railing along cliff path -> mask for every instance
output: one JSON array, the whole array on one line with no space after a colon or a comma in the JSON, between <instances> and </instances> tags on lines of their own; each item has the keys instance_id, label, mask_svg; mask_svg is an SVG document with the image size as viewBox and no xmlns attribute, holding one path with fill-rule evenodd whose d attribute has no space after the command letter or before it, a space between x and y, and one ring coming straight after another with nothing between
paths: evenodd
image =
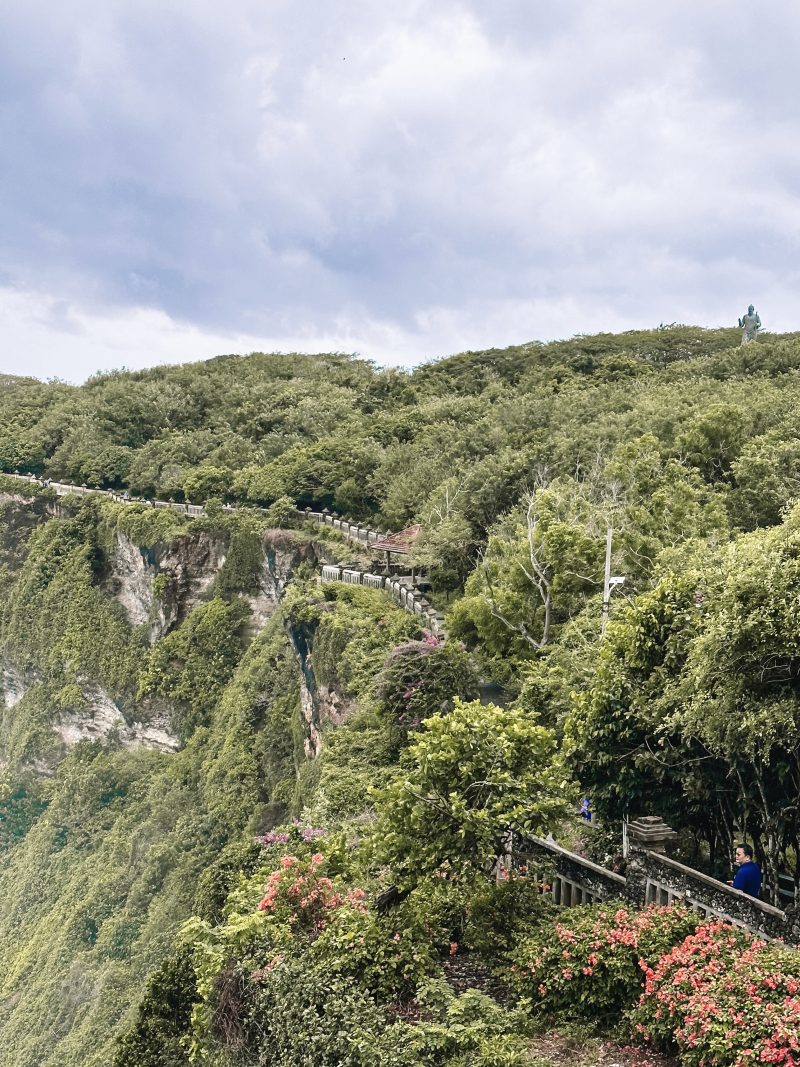
<instances>
[{"instance_id":1,"label":"railing along cliff path","mask_svg":"<svg viewBox=\"0 0 800 1067\"><path fill-rule=\"evenodd\" d=\"M384 575L352 566L346 567L335 564L326 564L321 569L321 579L326 581L360 585L385 591L404 610L418 617L423 626L439 638L446 638L444 619L415 585L413 579L404 575ZM168 509L192 517L204 516L207 510L200 505L170 501L140 499L125 493L40 479L33 475L23 475L1 472L5 476L53 490L58 496L75 495L101 495L123 504L140 504L159 509ZM326 509L321 511L294 509L293 517L301 521L307 521L336 530L349 542L367 548L382 540L387 535L382 531L370 528L361 523L354 523ZM226 511L244 510L267 514L268 509L255 506L237 506L226 504L222 507Z\"/></svg>"},{"instance_id":2,"label":"railing along cliff path","mask_svg":"<svg viewBox=\"0 0 800 1067\"><path fill-rule=\"evenodd\" d=\"M638 908L653 904L662 905L681 904L703 919L719 919L770 940L781 940L793 947L800 947L800 911L793 904L785 911L743 893L722 882L657 852L640 848L631 848L625 875L613 872L548 840L537 838L516 838L505 861L512 866L525 865L529 873L544 884L555 905L562 907L617 900Z\"/></svg>"}]
</instances>

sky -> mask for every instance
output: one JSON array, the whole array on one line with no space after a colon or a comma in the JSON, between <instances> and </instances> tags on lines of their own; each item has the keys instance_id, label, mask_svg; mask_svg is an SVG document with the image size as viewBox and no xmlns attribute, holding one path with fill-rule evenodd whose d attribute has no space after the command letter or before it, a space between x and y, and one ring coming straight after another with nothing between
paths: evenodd
<instances>
[{"instance_id":1,"label":"sky","mask_svg":"<svg viewBox=\"0 0 800 1067\"><path fill-rule=\"evenodd\" d=\"M354 352L379 364L408 366L459 351L678 322L732 326L752 301L769 331L800 329L800 114L799 109L800 6L787 0L764 5L727 0L174 0L4 0L0 25L0 372L80 381L96 371L259 351Z\"/></svg>"}]
</instances>

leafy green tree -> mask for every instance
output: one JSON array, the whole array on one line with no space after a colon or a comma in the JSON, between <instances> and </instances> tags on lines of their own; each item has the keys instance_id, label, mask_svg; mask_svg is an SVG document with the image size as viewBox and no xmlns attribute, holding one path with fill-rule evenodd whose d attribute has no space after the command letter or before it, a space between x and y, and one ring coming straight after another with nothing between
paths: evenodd
<instances>
[{"instance_id":1,"label":"leafy green tree","mask_svg":"<svg viewBox=\"0 0 800 1067\"><path fill-rule=\"evenodd\" d=\"M195 468L188 473L183 482L183 492L186 499L192 502L201 504L211 497L225 498L233 489L234 472L230 468L214 466L204 464Z\"/></svg>"},{"instance_id":2,"label":"leafy green tree","mask_svg":"<svg viewBox=\"0 0 800 1067\"><path fill-rule=\"evenodd\" d=\"M711 405L697 415L676 442L678 452L710 479L714 480L729 476L732 464L740 453L747 437L751 419L745 411L731 404L720 402Z\"/></svg>"},{"instance_id":3,"label":"leafy green tree","mask_svg":"<svg viewBox=\"0 0 800 1067\"><path fill-rule=\"evenodd\" d=\"M732 508L737 522L746 529L777 524L785 507L800 497L800 445L794 427L789 426L771 430L765 434L749 440L732 466L736 487L732 495Z\"/></svg>"},{"instance_id":4,"label":"leafy green tree","mask_svg":"<svg viewBox=\"0 0 800 1067\"><path fill-rule=\"evenodd\" d=\"M421 874L433 872L444 864L459 870L464 865L482 869L501 854L509 830L536 834L553 828L564 814L569 793L568 779L557 753L554 735L521 711L458 701L451 712L426 718L421 734L406 748L402 763L404 771L400 778L386 789L379 801L380 818L375 833L375 847L379 857L390 864L400 885L413 885Z\"/></svg>"},{"instance_id":5,"label":"leafy green tree","mask_svg":"<svg viewBox=\"0 0 800 1067\"><path fill-rule=\"evenodd\" d=\"M568 619L596 589L601 589L605 526L583 493L560 481L535 492L500 522L490 536L483 560L467 582L466 595L453 613L452 630L457 636L480 641L492 656L503 657L509 650L517 657L527 657L544 649L552 640L554 627Z\"/></svg>"},{"instance_id":6,"label":"leafy green tree","mask_svg":"<svg viewBox=\"0 0 800 1067\"><path fill-rule=\"evenodd\" d=\"M747 535L722 551L716 574L708 576L708 588L714 599L709 605L701 632L692 644L680 690L682 700L680 724L685 737L698 739L726 768L738 794L736 808L740 826L760 843L772 887L776 887L779 866L789 866L800 879L797 858L800 847L800 705L800 636L797 625L797 606L800 595L800 507L795 507L780 527Z\"/></svg>"},{"instance_id":7,"label":"leafy green tree","mask_svg":"<svg viewBox=\"0 0 800 1067\"><path fill-rule=\"evenodd\" d=\"M690 643L699 625L695 596L699 580L697 573L688 572L680 576L668 574L653 591L640 595L629 609L620 612L610 624L589 685L573 695L573 708L566 722L565 748L569 767L590 797L595 811L608 823L643 814L657 814L682 826L691 817L682 785L686 783L685 769L699 767L696 759L706 754L689 745L687 750L669 719L676 709L671 683L685 669ZM700 786L694 816L707 809L711 788ZM701 784L705 770L698 775Z\"/></svg>"}]
</instances>

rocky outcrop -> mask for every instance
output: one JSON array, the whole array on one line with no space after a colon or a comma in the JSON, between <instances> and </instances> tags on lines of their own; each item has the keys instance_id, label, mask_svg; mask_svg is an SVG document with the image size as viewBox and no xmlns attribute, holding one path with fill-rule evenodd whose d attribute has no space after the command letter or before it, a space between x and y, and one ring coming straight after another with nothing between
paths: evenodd
<instances>
[{"instance_id":1,"label":"rocky outcrop","mask_svg":"<svg viewBox=\"0 0 800 1067\"><path fill-rule=\"evenodd\" d=\"M304 751L307 758L316 758L321 752L323 729L326 724L340 725L356 706L354 701L338 692L334 687L317 682L313 664L313 629L305 625L295 624L287 626L288 635L298 663L300 679L301 712L305 727Z\"/></svg>"},{"instance_id":2,"label":"rocky outcrop","mask_svg":"<svg viewBox=\"0 0 800 1067\"><path fill-rule=\"evenodd\" d=\"M151 644L181 623L198 604L213 596L213 583L226 562L227 545L223 535L186 531L160 547L139 546L123 533L116 533L107 590L120 603L131 626L144 629ZM82 741L99 741L131 747L143 746L171 752L180 745L170 728L171 708L139 703L135 711L138 721L132 721L129 708L124 711L94 679L79 679L80 694L71 708L53 708L51 721L55 746L37 768L30 764L35 773L52 774L62 753ZM318 564L314 545L286 530L269 530L262 538L263 560L256 578L256 590L247 598L251 611L249 634L254 637L274 614L298 565L305 560ZM303 676L304 710L308 733L306 747L309 755L316 755L321 744L320 725L324 720L339 721L347 710L333 691L318 691L310 666L308 676ZM39 679L25 676L12 664L2 664L2 698L7 715Z\"/></svg>"},{"instance_id":3,"label":"rocky outcrop","mask_svg":"<svg viewBox=\"0 0 800 1067\"><path fill-rule=\"evenodd\" d=\"M0 672L0 682L2 689L3 703L6 709L11 709L21 700L28 688L28 684L23 674L11 666L4 666Z\"/></svg>"},{"instance_id":4,"label":"rocky outcrop","mask_svg":"<svg viewBox=\"0 0 800 1067\"><path fill-rule=\"evenodd\" d=\"M80 709L70 709L60 714L54 730L64 745L71 747L82 740L97 741L114 740L127 747L146 747L166 751L175 751L179 746L179 740L170 732L168 716L164 714L146 723L139 722L128 724L119 707L99 686L87 686L82 689L85 703Z\"/></svg>"},{"instance_id":5,"label":"rocky outcrop","mask_svg":"<svg viewBox=\"0 0 800 1067\"><path fill-rule=\"evenodd\" d=\"M150 623L154 605L153 581L156 571L155 560L149 560L147 551L135 546L124 534L117 534L112 561L115 586L115 597L123 607L130 625L136 627Z\"/></svg>"},{"instance_id":6,"label":"rocky outcrop","mask_svg":"<svg viewBox=\"0 0 800 1067\"><path fill-rule=\"evenodd\" d=\"M257 580L257 592L246 597L251 611L251 637L260 631L279 605L296 568L303 560L318 563L313 544L302 541L287 531L275 529L266 531L262 539L263 561Z\"/></svg>"},{"instance_id":7,"label":"rocky outcrop","mask_svg":"<svg viewBox=\"0 0 800 1067\"><path fill-rule=\"evenodd\" d=\"M225 542L206 533L177 535L165 548L155 549L136 546L123 534L117 535L112 561L113 594L123 607L131 626L147 626L150 643L156 641L188 615L197 604L208 597L214 579L225 561Z\"/></svg>"},{"instance_id":8,"label":"rocky outcrop","mask_svg":"<svg viewBox=\"0 0 800 1067\"><path fill-rule=\"evenodd\" d=\"M299 667L300 681L301 714L305 725L304 751L307 758L315 758L319 753L322 744L320 711L317 697L318 689L311 658L311 646L313 630L304 624L288 623L286 630Z\"/></svg>"},{"instance_id":9,"label":"rocky outcrop","mask_svg":"<svg viewBox=\"0 0 800 1067\"><path fill-rule=\"evenodd\" d=\"M54 704L48 715L50 729L49 740L43 735L40 739L37 756L26 755L18 748L15 755L4 745L0 757L0 768L13 763L37 777L52 777L65 751L82 741L105 742L129 748L144 747L166 752L177 750L180 742L170 728L171 710L166 704L146 703L138 709L139 721L128 721L120 708L101 687L87 681L82 683L74 706L60 709ZM29 671L24 673L6 662L0 672L3 702L0 706L0 729L6 740L15 733L14 716L29 714L23 707L15 710L29 692L42 685L42 678L38 673Z\"/></svg>"},{"instance_id":10,"label":"rocky outcrop","mask_svg":"<svg viewBox=\"0 0 800 1067\"><path fill-rule=\"evenodd\" d=\"M148 626L148 638L152 644L178 624L201 602L211 596L213 583L226 559L225 539L207 534L189 532L177 536L166 546L156 549L137 546L121 533L117 535L112 560L112 593L122 606L131 626ZM267 530L262 539L263 563L256 582L257 590L246 597L251 609L250 635L258 633L273 614L297 565L304 559L316 562L315 547L282 530Z\"/></svg>"}]
</instances>

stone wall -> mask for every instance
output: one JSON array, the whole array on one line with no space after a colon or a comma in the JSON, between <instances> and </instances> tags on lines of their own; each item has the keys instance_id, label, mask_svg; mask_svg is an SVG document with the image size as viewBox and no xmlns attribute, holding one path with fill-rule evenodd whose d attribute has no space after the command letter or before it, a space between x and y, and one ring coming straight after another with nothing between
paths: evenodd
<instances>
[{"instance_id":1,"label":"stone wall","mask_svg":"<svg viewBox=\"0 0 800 1067\"><path fill-rule=\"evenodd\" d=\"M641 907L651 903L682 903L705 917L718 918L760 934L770 939L780 939L795 945L800 945L800 915L794 905L785 911L754 898L703 873L686 866L664 855L638 849L631 849L626 870L626 898Z\"/></svg>"},{"instance_id":2,"label":"stone wall","mask_svg":"<svg viewBox=\"0 0 800 1067\"><path fill-rule=\"evenodd\" d=\"M515 864L524 863L530 872L548 886L554 903L564 907L597 902L625 896L626 882L625 878L563 848L550 841L539 838L516 838L512 848L512 854Z\"/></svg>"}]
</instances>

